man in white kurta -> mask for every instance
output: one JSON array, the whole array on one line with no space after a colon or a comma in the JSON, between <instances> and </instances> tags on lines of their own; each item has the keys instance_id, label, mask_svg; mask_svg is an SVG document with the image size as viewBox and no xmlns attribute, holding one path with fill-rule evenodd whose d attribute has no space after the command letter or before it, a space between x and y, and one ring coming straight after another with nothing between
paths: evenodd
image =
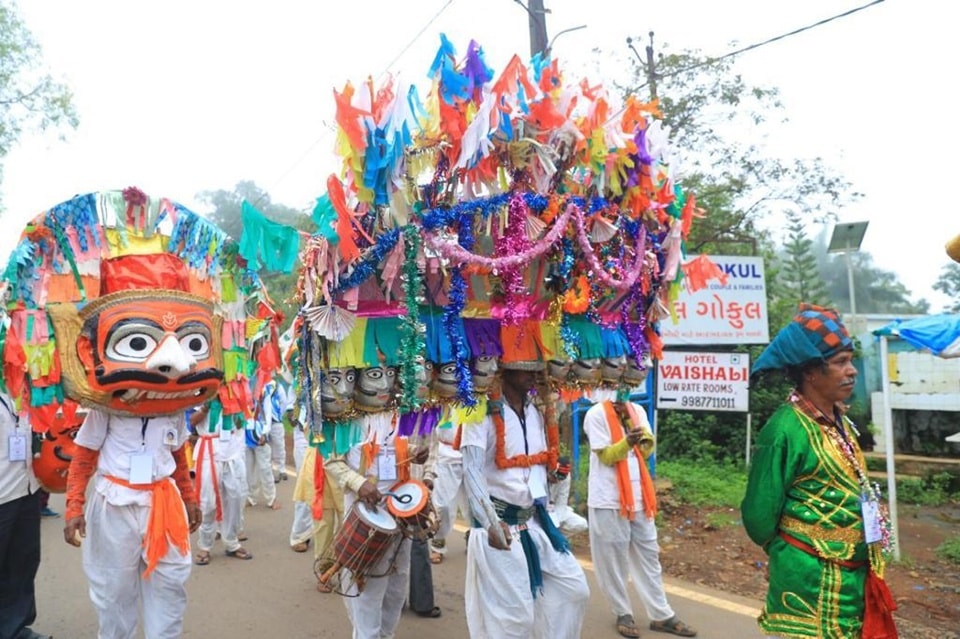
<instances>
[{"instance_id":1,"label":"man in white kurta","mask_svg":"<svg viewBox=\"0 0 960 639\"><path fill-rule=\"evenodd\" d=\"M208 564L217 533L219 531L228 556L246 559L253 556L240 544L239 537L243 522L243 511L247 489L245 459L245 433L242 427L225 428L221 420L211 426L207 404L199 409L195 429L199 437L194 450L194 468L199 490L202 521L199 531L195 561L199 566Z\"/></svg>"},{"instance_id":2,"label":"man in white kurta","mask_svg":"<svg viewBox=\"0 0 960 639\"><path fill-rule=\"evenodd\" d=\"M387 508L381 501L381 495L397 482L397 456L395 441L396 413L391 410L358 417L357 421L362 434L360 443L352 447L345 457L332 457L326 461L325 468L331 479L343 489L344 501L344 512L349 514L351 506L359 499L370 505L377 504L380 509ZM367 576L362 592L357 596L346 596L344 600L353 628L352 639L389 639L393 637L400 619L409 580L411 541L398 534L380 560L368 568L370 575L386 576ZM341 572L340 584L349 584L354 578L345 567ZM371 452L376 451L367 464L364 459L363 451L365 443ZM352 586L347 594L357 595L356 587Z\"/></svg>"},{"instance_id":3,"label":"man in white kurta","mask_svg":"<svg viewBox=\"0 0 960 639\"><path fill-rule=\"evenodd\" d=\"M525 638L579 639L589 591L583 571L573 554L555 549L536 510L536 499L546 520L547 469L544 464L499 468L496 462L497 429L490 415L479 424L464 428L461 441L467 494L475 526L469 537L465 595L465 606L471 638L484 639ZM502 375L504 399L502 404L504 453L508 459L518 455L536 455L548 449L542 416L527 395L535 379L533 371L508 369L513 364L505 363ZM542 589L531 586L530 552L535 552L539 560ZM523 532L529 533L529 547L524 549Z\"/></svg>"},{"instance_id":4,"label":"man in white kurta","mask_svg":"<svg viewBox=\"0 0 960 639\"><path fill-rule=\"evenodd\" d=\"M171 542L155 565L151 567L144 541L148 538L151 511L156 508L170 507L163 515L168 518L179 517L193 529L200 524L200 515L191 484L183 447L188 435L185 416L123 417L91 409L74 439L78 449L69 471L65 536L68 542L81 545L76 536L86 536L82 544L83 566L89 582L89 595L98 615L100 639L130 639L135 636L141 604L144 635L150 639L172 639L180 636L187 599L185 584L192 568L188 535L183 550ZM91 474L82 469L96 463L93 489L83 514L84 490ZM180 499L158 501L163 495L174 496L171 491L179 491Z\"/></svg>"},{"instance_id":5,"label":"man in white kurta","mask_svg":"<svg viewBox=\"0 0 960 639\"><path fill-rule=\"evenodd\" d=\"M598 585L612 607L620 634L629 637L640 637L640 632L635 623L627 587L628 578L632 579L653 630L664 630L663 625L688 631L674 633L693 637L696 632L678 620L667 600L663 586L655 521L645 513L641 482L641 464L647 463L636 452L649 456L653 450L653 439L645 412L641 406L632 403L629 414L635 427L629 431L623 425L623 435L617 443L612 436L604 402L598 402L586 412L583 429L590 443L588 494L590 547ZM621 490L616 466L617 462L626 462L630 486L632 519L621 514Z\"/></svg>"}]
</instances>

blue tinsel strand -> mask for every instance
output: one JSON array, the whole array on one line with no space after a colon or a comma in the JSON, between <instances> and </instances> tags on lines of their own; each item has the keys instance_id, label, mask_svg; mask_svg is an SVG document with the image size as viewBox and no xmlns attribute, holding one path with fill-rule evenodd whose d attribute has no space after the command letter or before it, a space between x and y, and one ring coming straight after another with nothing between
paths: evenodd
<instances>
[{"instance_id":1,"label":"blue tinsel strand","mask_svg":"<svg viewBox=\"0 0 960 639\"><path fill-rule=\"evenodd\" d=\"M477 404L472 381L472 372L469 365L469 352L465 344L461 331L457 330L456 323L460 316L465 304L466 283L459 267L452 269L448 303L444 309L443 322L454 353L458 384L458 399L464 406L473 407Z\"/></svg>"},{"instance_id":2,"label":"blue tinsel strand","mask_svg":"<svg viewBox=\"0 0 960 639\"><path fill-rule=\"evenodd\" d=\"M374 245L369 248L354 267L350 274L340 279L339 285L331 292L335 294L357 287L365 281L376 272L376 268L396 244L400 236L400 228L394 228L380 235Z\"/></svg>"}]
</instances>

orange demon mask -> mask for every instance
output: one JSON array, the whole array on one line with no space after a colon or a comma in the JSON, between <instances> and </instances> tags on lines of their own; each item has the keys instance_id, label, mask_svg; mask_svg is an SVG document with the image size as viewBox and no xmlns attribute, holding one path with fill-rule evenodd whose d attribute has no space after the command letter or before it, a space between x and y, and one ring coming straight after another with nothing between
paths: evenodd
<instances>
[{"instance_id":1,"label":"orange demon mask","mask_svg":"<svg viewBox=\"0 0 960 639\"><path fill-rule=\"evenodd\" d=\"M60 312L53 313L58 345L63 345L60 356L65 357L64 368L66 381L75 386L73 394L110 412L144 416L176 413L209 400L217 394L223 376L220 337L220 318L213 315L211 302L183 292L153 289L120 291L103 296L86 305L79 313L79 328L72 322L63 323ZM72 326L77 332L75 341L60 332ZM76 344L75 353L68 353L71 342Z\"/></svg>"},{"instance_id":2,"label":"orange demon mask","mask_svg":"<svg viewBox=\"0 0 960 639\"><path fill-rule=\"evenodd\" d=\"M63 414L56 415L52 425L46 433L34 435L40 437L40 451L33 459L32 466L36 477L45 490L51 493L64 493L66 488L68 469L76 448L74 440L85 415L80 413L73 412L70 416Z\"/></svg>"}]
</instances>

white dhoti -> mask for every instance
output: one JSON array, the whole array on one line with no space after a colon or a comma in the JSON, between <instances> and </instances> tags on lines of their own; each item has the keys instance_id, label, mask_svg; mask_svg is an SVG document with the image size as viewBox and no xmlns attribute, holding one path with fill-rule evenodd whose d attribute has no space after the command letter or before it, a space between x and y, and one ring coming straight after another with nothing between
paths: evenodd
<instances>
[{"instance_id":1,"label":"white dhoti","mask_svg":"<svg viewBox=\"0 0 960 639\"><path fill-rule=\"evenodd\" d=\"M294 512L290 535L290 545L292 546L309 541L314 532L311 503L305 499L298 499L298 492L295 484L294 495ZM309 447L306 436L301 429L295 428L293 433L294 453L294 459L297 472L297 482L301 481L300 474L305 471L304 464L304 458ZM312 476L314 472L314 465L310 464L309 472L311 477L304 479L309 481L311 495L313 488Z\"/></svg>"},{"instance_id":2,"label":"white dhoti","mask_svg":"<svg viewBox=\"0 0 960 639\"><path fill-rule=\"evenodd\" d=\"M174 639L180 637L187 600L185 585L191 570L191 551L183 555L172 545L147 578L140 577L147 565L146 554L143 544L151 507L137 504L118 506L109 504L100 492L92 490L86 508L87 535L82 546L83 568L89 583L89 595L99 618L99 639L133 639L137 628L139 607L142 603L144 635L147 639Z\"/></svg>"},{"instance_id":3,"label":"white dhoti","mask_svg":"<svg viewBox=\"0 0 960 639\"><path fill-rule=\"evenodd\" d=\"M621 516L618 510L602 508L589 508L589 534L592 558L599 587L610 603L615 616L633 614L627 587L627 578L632 579L636 590L644 606L647 617L650 621L661 621L673 618L674 612L666 598L663 586L655 521L646 518L642 512L637 513L633 522Z\"/></svg>"},{"instance_id":4,"label":"white dhoti","mask_svg":"<svg viewBox=\"0 0 960 639\"><path fill-rule=\"evenodd\" d=\"M561 553L553 549L548 537L534 518L528 522L528 530L539 557L543 579L543 591L534 598L529 581L527 560L520 541L520 533L516 526L511 527L512 542L508 551L489 547L487 531L473 528L469 537L465 595L465 606L470 636L475 639L533 638L554 639L579 639L590 592L582 569L572 553Z\"/></svg>"},{"instance_id":5,"label":"white dhoti","mask_svg":"<svg viewBox=\"0 0 960 639\"><path fill-rule=\"evenodd\" d=\"M465 488L463 481L463 466L461 461L450 463L438 463L435 467L436 477L432 494L433 504L437 511L439 522L438 530L434 537L437 544L432 544L433 551L443 555L446 551L446 547L443 542L452 529L457 517L458 509L464 516L469 517Z\"/></svg>"},{"instance_id":6,"label":"white dhoti","mask_svg":"<svg viewBox=\"0 0 960 639\"><path fill-rule=\"evenodd\" d=\"M369 569L369 574L377 575L391 573L381 577L367 577L364 589L357 597L345 597L344 601L353 626L353 639L393 639L398 625L405 600L409 579L411 541L398 535L396 540L378 562ZM351 579L350 572L342 568L341 575L342 583L347 584ZM355 594L355 589L351 588L348 594ZM390 572L392 564L395 570Z\"/></svg>"},{"instance_id":7,"label":"white dhoti","mask_svg":"<svg viewBox=\"0 0 960 639\"><path fill-rule=\"evenodd\" d=\"M212 549L217 531L221 533L222 540L227 551L234 551L241 547L238 537L243 525L243 511L247 490L245 462L241 458L225 461L214 461L207 456L202 462L205 466L202 470L198 469L198 475L201 479L200 494L200 505L202 513L202 523L199 529L197 544L199 550L208 552ZM210 463L216 470L216 476L220 497L222 520L218 523L216 519L217 503Z\"/></svg>"},{"instance_id":8,"label":"white dhoti","mask_svg":"<svg viewBox=\"0 0 960 639\"><path fill-rule=\"evenodd\" d=\"M276 487L271 466L271 448L269 444L252 447L247 447L245 453L248 492L247 501L251 506L255 506L262 499L267 506L272 506L276 498Z\"/></svg>"},{"instance_id":9,"label":"white dhoti","mask_svg":"<svg viewBox=\"0 0 960 639\"><path fill-rule=\"evenodd\" d=\"M273 480L278 482L281 477L286 477L286 452L285 429L284 425L282 421L276 421L271 424L269 435L269 442L271 453L271 459L273 474Z\"/></svg>"}]
</instances>

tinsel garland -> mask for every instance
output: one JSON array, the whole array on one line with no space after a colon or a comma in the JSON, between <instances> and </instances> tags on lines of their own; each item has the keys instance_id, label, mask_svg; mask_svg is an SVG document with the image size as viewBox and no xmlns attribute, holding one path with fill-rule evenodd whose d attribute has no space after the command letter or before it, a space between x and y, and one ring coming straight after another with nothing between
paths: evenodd
<instances>
[{"instance_id":1,"label":"tinsel garland","mask_svg":"<svg viewBox=\"0 0 960 639\"><path fill-rule=\"evenodd\" d=\"M563 234L571 215L572 207L569 208L559 217L547 234L523 253L493 258L475 254L456 243L445 241L441 236L431 233L426 234L426 241L429 246L451 262L458 264L467 264L479 266L486 270L495 270L500 271L524 265L541 256L551 249L557 242Z\"/></svg>"},{"instance_id":2,"label":"tinsel garland","mask_svg":"<svg viewBox=\"0 0 960 639\"><path fill-rule=\"evenodd\" d=\"M402 283L406 313L401 317L400 362L400 371L402 391L399 404L401 414L417 411L423 401L416 394L424 368L423 354L425 350L425 330L419 319L420 295L422 288L422 279L418 263L420 248L420 237L418 229L412 225L403 226L404 256Z\"/></svg>"},{"instance_id":3,"label":"tinsel garland","mask_svg":"<svg viewBox=\"0 0 960 639\"><path fill-rule=\"evenodd\" d=\"M454 225L472 225L477 214L484 220L493 215L510 202L514 194L502 193L490 197L460 202L452 206L435 207L421 212L421 222L424 229L431 232ZM593 197L588 200L581 196L549 196L526 192L520 195L530 212L538 215L552 206L562 210L571 204L587 209L591 215L608 208L611 203L604 197Z\"/></svg>"},{"instance_id":4,"label":"tinsel garland","mask_svg":"<svg viewBox=\"0 0 960 639\"><path fill-rule=\"evenodd\" d=\"M527 208L521 196L518 194L511 198L508 211L506 225L503 234L497 237L495 241L495 250L499 257L523 254L530 249L531 243L526 234L524 227L524 222ZM526 318L519 303L526 290L524 279L524 270L527 264L523 263L501 268L500 273L504 298L504 313L502 319L503 325L514 326Z\"/></svg>"},{"instance_id":5,"label":"tinsel garland","mask_svg":"<svg viewBox=\"0 0 960 639\"><path fill-rule=\"evenodd\" d=\"M477 401L473 392L472 372L469 363L469 351L466 345L462 331L457 330L457 325L466 302L466 283L459 266L452 269L448 294L448 304L444 307L443 316L443 322L454 356L458 389L457 394L459 402L465 406L470 407L475 406Z\"/></svg>"},{"instance_id":6,"label":"tinsel garland","mask_svg":"<svg viewBox=\"0 0 960 639\"><path fill-rule=\"evenodd\" d=\"M376 273L377 267L396 244L400 238L401 228L396 228L387 231L378 236L376 243L367 249L348 275L341 277L338 286L332 291L333 295L358 286Z\"/></svg>"},{"instance_id":7,"label":"tinsel garland","mask_svg":"<svg viewBox=\"0 0 960 639\"><path fill-rule=\"evenodd\" d=\"M621 269L622 273L620 279L616 279L609 274L600 263L591 245L585 229L582 211L576 208L573 216L577 234L577 238L581 249L586 259L591 272L604 286L619 290L626 290L633 286L641 273L644 262L645 228L641 227L640 237L637 238L635 254L633 264Z\"/></svg>"},{"instance_id":8,"label":"tinsel garland","mask_svg":"<svg viewBox=\"0 0 960 639\"><path fill-rule=\"evenodd\" d=\"M634 287L623 302L621 308L621 317L622 327L627 339L632 354L636 360L638 366L643 366L644 357L651 350L645 336L646 320L645 310L643 306L644 295L639 287Z\"/></svg>"}]
</instances>

